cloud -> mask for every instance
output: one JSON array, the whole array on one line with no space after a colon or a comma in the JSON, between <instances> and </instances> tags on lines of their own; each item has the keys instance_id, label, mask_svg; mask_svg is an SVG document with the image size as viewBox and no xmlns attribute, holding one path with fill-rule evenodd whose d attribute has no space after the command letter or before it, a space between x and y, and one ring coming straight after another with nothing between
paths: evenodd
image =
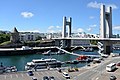
<instances>
[{"instance_id":1,"label":"cloud","mask_svg":"<svg viewBox=\"0 0 120 80\"><path fill-rule=\"evenodd\" d=\"M55 27L53 26L49 26L48 29L53 29Z\"/></svg>"},{"instance_id":2,"label":"cloud","mask_svg":"<svg viewBox=\"0 0 120 80\"><path fill-rule=\"evenodd\" d=\"M81 28L79 28L78 27L77 32L83 32L85 31Z\"/></svg>"},{"instance_id":3,"label":"cloud","mask_svg":"<svg viewBox=\"0 0 120 80\"><path fill-rule=\"evenodd\" d=\"M30 18L34 16L34 14L30 12L21 12L21 15L25 18Z\"/></svg>"},{"instance_id":4,"label":"cloud","mask_svg":"<svg viewBox=\"0 0 120 80\"><path fill-rule=\"evenodd\" d=\"M91 26L86 30L90 32L94 30L93 29L98 25L94 24L93 25L89 25Z\"/></svg>"},{"instance_id":5,"label":"cloud","mask_svg":"<svg viewBox=\"0 0 120 80\"><path fill-rule=\"evenodd\" d=\"M90 27L94 27L93 28L97 26L96 24L92 24L94 25L90 25Z\"/></svg>"},{"instance_id":6,"label":"cloud","mask_svg":"<svg viewBox=\"0 0 120 80\"><path fill-rule=\"evenodd\" d=\"M105 5L108 7L110 7L110 6L114 9L118 9L118 8L115 4L111 4L99 3L96 1L92 2L91 2L87 4L87 7L94 8L100 8L100 6L104 4Z\"/></svg>"},{"instance_id":7,"label":"cloud","mask_svg":"<svg viewBox=\"0 0 120 80\"><path fill-rule=\"evenodd\" d=\"M96 2L91 2L87 4L87 7L96 8L100 8L100 5L103 3L98 3L95 1Z\"/></svg>"},{"instance_id":8,"label":"cloud","mask_svg":"<svg viewBox=\"0 0 120 80\"><path fill-rule=\"evenodd\" d=\"M60 26L56 26L56 28L63 28Z\"/></svg>"},{"instance_id":9,"label":"cloud","mask_svg":"<svg viewBox=\"0 0 120 80\"><path fill-rule=\"evenodd\" d=\"M113 30L120 30L120 25L118 26L113 26Z\"/></svg>"},{"instance_id":10,"label":"cloud","mask_svg":"<svg viewBox=\"0 0 120 80\"><path fill-rule=\"evenodd\" d=\"M60 32L62 32L62 30L57 30Z\"/></svg>"},{"instance_id":11,"label":"cloud","mask_svg":"<svg viewBox=\"0 0 120 80\"><path fill-rule=\"evenodd\" d=\"M49 26L47 32L51 33L60 32L61 32L62 27L60 26Z\"/></svg>"},{"instance_id":12,"label":"cloud","mask_svg":"<svg viewBox=\"0 0 120 80\"><path fill-rule=\"evenodd\" d=\"M89 32L93 30L92 29L91 27L87 29Z\"/></svg>"},{"instance_id":13,"label":"cloud","mask_svg":"<svg viewBox=\"0 0 120 80\"><path fill-rule=\"evenodd\" d=\"M95 17L94 16L90 16L89 19L94 19Z\"/></svg>"},{"instance_id":14,"label":"cloud","mask_svg":"<svg viewBox=\"0 0 120 80\"><path fill-rule=\"evenodd\" d=\"M47 30L48 33L55 33L55 31L53 30Z\"/></svg>"}]
</instances>

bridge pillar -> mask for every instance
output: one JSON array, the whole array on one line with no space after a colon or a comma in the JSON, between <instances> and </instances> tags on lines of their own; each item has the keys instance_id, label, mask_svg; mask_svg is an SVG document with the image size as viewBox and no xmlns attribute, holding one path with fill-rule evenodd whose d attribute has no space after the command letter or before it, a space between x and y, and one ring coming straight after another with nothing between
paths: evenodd
<instances>
[{"instance_id":1,"label":"bridge pillar","mask_svg":"<svg viewBox=\"0 0 120 80\"><path fill-rule=\"evenodd\" d=\"M62 38L63 38L61 41L61 48L70 48L71 46L71 40L64 39L64 38L69 37L67 38L71 37L71 30L72 18L70 17L67 21L67 18L65 17L63 17L63 25ZM68 27L68 31L67 33L66 27Z\"/></svg>"},{"instance_id":2,"label":"bridge pillar","mask_svg":"<svg viewBox=\"0 0 120 80\"><path fill-rule=\"evenodd\" d=\"M60 47L63 48L70 48L71 46L71 40L70 40L62 39L64 40L60 40Z\"/></svg>"},{"instance_id":3,"label":"bridge pillar","mask_svg":"<svg viewBox=\"0 0 120 80\"><path fill-rule=\"evenodd\" d=\"M109 54L113 51L112 46L112 42L110 41L100 41L99 43L98 41L98 46L99 50L98 53L100 54L104 54L111 55Z\"/></svg>"},{"instance_id":4,"label":"bridge pillar","mask_svg":"<svg viewBox=\"0 0 120 80\"><path fill-rule=\"evenodd\" d=\"M104 41L104 54L106 54L111 55L109 54L113 51L111 41Z\"/></svg>"},{"instance_id":5,"label":"bridge pillar","mask_svg":"<svg viewBox=\"0 0 120 80\"><path fill-rule=\"evenodd\" d=\"M71 37L71 30L72 18L70 17L67 21L67 18L65 17L63 17L63 25L62 38L69 37ZM68 32L66 32L66 28L68 25ZM68 33L68 37L67 35Z\"/></svg>"},{"instance_id":6,"label":"bridge pillar","mask_svg":"<svg viewBox=\"0 0 120 80\"><path fill-rule=\"evenodd\" d=\"M100 38L112 38L112 7L108 7L106 10L105 5L101 5L100 16Z\"/></svg>"},{"instance_id":7,"label":"bridge pillar","mask_svg":"<svg viewBox=\"0 0 120 80\"><path fill-rule=\"evenodd\" d=\"M100 14L100 38L112 38L112 7L108 7L106 10L105 5L101 5ZM103 51L104 54L110 54L112 51L112 42L110 41L102 41L104 50Z\"/></svg>"}]
</instances>

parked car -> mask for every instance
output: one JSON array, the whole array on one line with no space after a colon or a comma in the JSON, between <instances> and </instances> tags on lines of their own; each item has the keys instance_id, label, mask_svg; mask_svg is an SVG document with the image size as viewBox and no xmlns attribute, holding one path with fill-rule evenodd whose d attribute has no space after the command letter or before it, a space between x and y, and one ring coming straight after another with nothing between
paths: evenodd
<instances>
[{"instance_id":1,"label":"parked car","mask_svg":"<svg viewBox=\"0 0 120 80\"><path fill-rule=\"evenodd\" d=\"M55 80L55 79L52 75L51 77L50 75L49 80Z\"/></svg>"},{"instance_id":2,"label":"parked car","mask_svg":"<svg viewBox=\"0 0 120 80\"><path fill-rule=\"evenodd\" d=\"M94 60L93 58L93 63L101 63L101 59L99 58L95 58Z\"/></svg>"},{"instance_id":3,"label":"parked car","mask_svg":"<svg viewBox=\"0 0 120 80\"><path fill-rule=\"evenodd\" d=\"M37 78L36 77L32 77L32 80L37 80Z\"/></svg>"},{"instance_id":4,"label":"parked car","mask_svg":"<svg viewBox=\"0 0 120 80\"><path fill-rule=\"evenodd\" d=\"M115 65L120 66L120 62L119 62Z\"/></svg>"},{"instance_id":5,"label":"parked car","mask_svg":"<svg viewBox=\"0 0 120 80\"><path fill-rule=\"evenodd\" d=\"M110 75L110 80L116 80L117 79L113 74L111 77Z\"/></svg>"},{"instance_id":6,"label":"parked car","mask_svg":"<svg viewBox=\"0 0 120 80\"><path fill-rule=\"evenodd\" d=\"M44 75L43 80L49 80L49 77L45 76Z\"/></svg>"},{"instance_id":7,"label":"parked car","mask_svg":"<svg viewBox=\"0 0 120 80\"><path fill-rule=\"evenodd\" d=\"M62 72L63 71L59 68L57 68L58 72Z\"/></svg>"},{"instance_id":8,"label":"parked car","mask_svg":"<svg viewBox=\"0 0 120 80\"><path fill-rule=\"evenodd\" d=\"M28 74L29 76L33 76L34 75L32 70L28 70Z\"/></svg>"},{"instance_id":9,"label":"parked car","mask_svg":"<svg viewBox=\"0 0 120 80\"><path fill-rule=\"evenodd\" d=\"M68 80L70 80L70 77L67 72L63 72L62 75Z\"/></svg>"}]
</instances>

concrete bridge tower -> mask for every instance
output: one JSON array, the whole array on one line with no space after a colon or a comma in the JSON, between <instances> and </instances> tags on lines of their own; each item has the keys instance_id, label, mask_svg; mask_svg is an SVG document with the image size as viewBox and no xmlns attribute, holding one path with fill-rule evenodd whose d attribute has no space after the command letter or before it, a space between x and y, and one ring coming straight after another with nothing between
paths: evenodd
<instances>
[{"instance_id":1,"label":"concrete bridge tower","mask_svg":"<svg viewBox=\"0 0 120 80\"><path fill-rule=\"evenodd\" d=\"M107 7L106 9L105 5L101 5L100 14L100 38L112 38L112 7ZM112 45L111 41L102 41L103 46L104 50L105 51L101 51L105 54L110 54L110 53L112 50Z\"/></svg>"},{"instance_id":2,"label":"concrete bridge tower","mask_svg":"<svg viewBox=\"0 0 120 80\"><path fill-rule=\"evenodd\" d=\"M61 40L61 47L63 48L67 48L71 47L71 40L66 40L63 38L70 37L71 37L71 30L72 20L71 16L68 20L66 17L63 17L63 25L62 36L63 40ZM66 29L66 28L68 28L68 33Z\"/></svg>"},{"instance_id":3,"label":"concrete bridge tower","mask_svg":"<svg viewBox=\"0 0 120 80\"><path fill-rule=\"evenodd\" d=\"M71 36L71 26L72 20L71 16L68 20L66 17L63 17L63 29L62 34L62 38L69 37ZM66 28L68 25L68 32L67 34L66 29ZM68 34L68 36L66 35Z\"/></svg>"},{"instance_id":4,"label":"concrete bridge tower","mask_svg":"<svg viewBox=\"0 0 120 80\"><path fill-rule=\"evenodd\" d=\"M101 5L100 16L100 38L112 38L112 7L108 7L106 10L105 5Z\"/></svg>"}]
</instances>

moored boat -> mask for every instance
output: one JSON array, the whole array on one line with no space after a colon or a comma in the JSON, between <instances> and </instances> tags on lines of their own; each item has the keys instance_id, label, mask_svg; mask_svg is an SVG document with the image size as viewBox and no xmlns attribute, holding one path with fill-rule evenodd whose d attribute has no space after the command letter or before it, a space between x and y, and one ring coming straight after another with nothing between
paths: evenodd
<instances>
[{"instance_id":1,"label":"moored boat","mask_svg":"<svg viewBox=\"0 0 120 80\"><path fill-rule=\"evenodd\" d=\"M78 64L80 62L78 60L74 60L72 61L67 61L64 63L69 64Z\"/></svg>"},{"instance_id":2,"label":"moored boat","mask_svg":"<svg viewBox=\"0 0 120 80\"><path fill-rule=\"evenodd\" d=\"M34 69L36 70L37 69L52 68L61 67L62 63L62 62L57 60L53 58L44 59L42 58L40 59L34 59L30 62L27 62L26 66L25 64L25 70Z\"/></svg>"}]
</instances>

